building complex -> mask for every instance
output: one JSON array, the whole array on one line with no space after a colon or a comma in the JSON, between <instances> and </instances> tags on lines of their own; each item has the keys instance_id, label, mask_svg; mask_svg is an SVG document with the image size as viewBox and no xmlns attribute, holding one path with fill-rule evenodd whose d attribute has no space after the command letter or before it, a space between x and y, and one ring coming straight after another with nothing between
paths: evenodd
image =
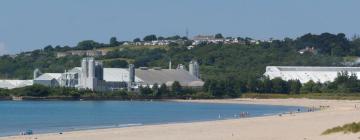
<instances>
[{"instance_id":1,"label":"building complex","mask_svg":"<svg viewBox=\"0 0 360 140\"><path fill-rule=\"evenodd\" d=\"M191 61L189 65L189 70L187 71L183 65L179 65L177 69L171 69L171 64L169 65L169 69L163 69L159 67L152 68L144 67L137 68L132 64L129 65L129 68L103 68L102 62L97 61L90 57L84 58L81 63L81 67L76 67L63 73L49 73L39 74L39 70L34 70L34 78L33 83L38 84L45 85L51 87L68 87L82 89L87 89L95 91L109 91L125 89L130 90L135 90L142 86L142 87L146 86L153 87L156 83L159 87L161 84L165 84L170 87L173 83L173 82L178 81L181 85L185 87L189 87L193 88L202 87L204 83L199 77L199 64L195 61Z\"/></svg>"}]
</instances>

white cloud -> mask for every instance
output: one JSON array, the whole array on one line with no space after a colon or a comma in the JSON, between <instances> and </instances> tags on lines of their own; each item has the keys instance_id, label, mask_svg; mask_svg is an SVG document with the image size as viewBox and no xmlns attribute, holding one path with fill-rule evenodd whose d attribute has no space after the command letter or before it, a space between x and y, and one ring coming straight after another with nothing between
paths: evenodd
<instances>
[{"instance_id":1,"label":"white cloud","mask_svg":"<svg viewBox=\"0 0 360 140\"><path fill-rule=\"evenodd\" d=\"M0 55L3 55L7 53L7 52L5 44L6 43L0 42Z\"/></svg>"}]
</instances>

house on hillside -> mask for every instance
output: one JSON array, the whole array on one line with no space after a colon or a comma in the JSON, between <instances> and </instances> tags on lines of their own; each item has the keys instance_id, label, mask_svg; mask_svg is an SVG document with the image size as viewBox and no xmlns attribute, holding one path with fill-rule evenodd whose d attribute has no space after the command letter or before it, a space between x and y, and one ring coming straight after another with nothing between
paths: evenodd
<instances>
[{"instance_id":1,"label":"house on hillside","mask_svg":"<svg viewBox=\"0 0 360 140\"><path fill-rule=\"evenodd\" d=\"M309 46L305 47L305 48L298 51L299 54L305 54L303 53L307 52L314 54L317 54L317 50L313 47L307 47Z\"/></svg>"},{"instance_id":2,"label":"house on hillside","mask_svg":"<svg viewBox=\"0 0 360 140\"><path fill-rule=\"evenodd\" d=\"M57 52L56 56L58 57L56 58L59 58L67 56L72 56L70 55L77 56L84 56L95 57L107 55L106 54L110 51L106 50L71 50L73 51L61 52Z\"/></svg>"}]
</instances>

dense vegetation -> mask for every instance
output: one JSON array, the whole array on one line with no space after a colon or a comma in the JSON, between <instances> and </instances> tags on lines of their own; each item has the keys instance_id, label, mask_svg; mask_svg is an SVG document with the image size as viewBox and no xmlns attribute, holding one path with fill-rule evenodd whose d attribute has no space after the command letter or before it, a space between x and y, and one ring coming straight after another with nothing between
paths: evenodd
<instances>
[{"instance_id":1,"label":"dense vegetation","mask_svg":"<svg viewBox=\"0 0 360 140\"><path fill-rule=\"evenodd\" d=\"M274 40L271 42L261 42L258 44L252 44L248 41L243 44L205 44L201 44L189 50L186 46L190 43L180 44L173 43L165 48L150 48L134 49L120 45L124 42L118 41L115 37L111 38L108 44L100 43L90 40L79 42L75 47L46 46L44 49L21 53L15 57L6 55L0 57L0 79L28 79L32 78L32 73L35 68L39 68L42 72L60 72L80 65L80 59L84 56L68 56L60 58L56 58L56 52L72 50L84 50L108 48L110 47L115 48L106 55L96 58L104 61L105 67L127 67L129 63L134 63L136 67L159 67L167 68L170 59L175 67L178 63L187 65L190 60L195 59L200 63L201 77L206 82L202 92L184 89L184 92L190 96L200 95L206 97L238 97L244 93L270 93L289 94L312 93L333 93L337 92L346 93L356 93L360 92L359 83L355 75L350 75L346 73L339 74L339 77L334 82L321 84L311 81L303 85L296 81L284 81L280 79L270 79L262 76L265 71L265 67L271 65L298 66L342 66L346 65L357 66L357 63L346 63L360 56L360 39L356 37L349 39L342 33L336 35L327 33L318 35L308 34L295 39L286 38L283 40ZM148 41L160 39L177 39L188 40L179 36L167 37L158 37L154 35L150 35L143 38L143 40ZM153 95L157 98L159 93L153 94L160 90L144 88L140 91L145 95ZM316 53L308 52L301 54L297 51L308 47L315 48ZM168 97L180 94L162 94L161 96ZM241 40L249 40L249 38L238 38ZM135 41L142 41L138 37ZM217 38L223 37L217 34Z\"/></svg>"},{"instance_id":2,"label":"dense vegetation","mask_svg":"<svg viewBox=\"0 0 360 140\"><path fill-rule=\"evenodd\" d=\"M322 133L324 135L335 133L341 132L346 133L356 133L360 132L360 122L357 123L355 122L347 124L346 124L342 126L338 126L327 130Z\"/></svg>"},{"instance_id":3,"label":"dense vegetation","mask_svg":"<svg viewBox=\"0 0 360 140\"><path fill-rule=\"evenodd\" d=\"M360 81L354 73L350 75L346 72L338 73L338 77L332 82L322 83L310 81L302 85L299 80L293 80L285 81L279 78L276 78L271 80L267 77L263 77L259 79L251 79L247 81L237 80L233 78L229 78L225 80L207 80L204 85L203 90L211 95L219 98L226 97L238 97L244 93L260 93L265 94L269 93L282 94L297 94L320 93L331 93L335 94L342 93L348 94L349 93L360 93Z\"/></svg>"}]
</instances>

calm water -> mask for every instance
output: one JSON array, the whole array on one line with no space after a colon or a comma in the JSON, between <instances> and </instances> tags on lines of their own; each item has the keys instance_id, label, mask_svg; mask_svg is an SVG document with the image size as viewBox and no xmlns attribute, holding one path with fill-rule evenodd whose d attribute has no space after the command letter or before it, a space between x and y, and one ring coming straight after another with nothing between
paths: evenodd
<instances>
[{"instance_id":1,"label":"calm water","mask_svg":"<svg viewBox=\"0 0 360 140\"><path fill-rule=\"evenodd\" d=\"M167 102L123 101L0 101L0 136L13 135L17 135L21 132L30 129L35 133L58 132L86 129L117 127L122 127L138 125L181 122L198 121L215 120L219 119L219 114L221 114L221 119L227 119L234 118L234 114L238 114L241 112L248 112L252 116L261 116L297 110L299 107L274 106L258 105L223 104L191 103Z\"/></svg>"}]
</instances>

